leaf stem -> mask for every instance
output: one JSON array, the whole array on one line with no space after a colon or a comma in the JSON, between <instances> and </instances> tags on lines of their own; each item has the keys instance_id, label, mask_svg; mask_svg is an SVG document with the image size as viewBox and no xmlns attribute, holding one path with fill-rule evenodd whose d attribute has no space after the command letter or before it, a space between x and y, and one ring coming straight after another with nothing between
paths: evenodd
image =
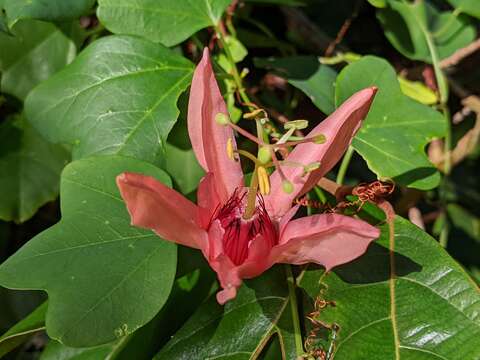
<instances>
[{"instance_id":1,"label":"leaf stem","mask_svg":"<svg viewBox=\"0 0 480 360\"><path fill-rule=\"evenodd\" d=\"M298 306L296 292L296 286L294 277L292 272L291 265L285 264L285 268L287 276L287 281L289 293L289 299L291 308L293 327L294 325L294 334L296 353L297 356L300 356L305 353L303 346L302 335L300 326L300 322L298 312Z\"/></svg>"},{"instance_id":2,"label":"leaf stem","mask_svg":"<svg viewBox=\"0 0 480 360\"><path fill-rule=\"evenodd\" d=\"M349 165L354 152L353 146L349 146L343 158L337 175L336 182L340 185L342 185Z\"/></svg>"}]
</instances>

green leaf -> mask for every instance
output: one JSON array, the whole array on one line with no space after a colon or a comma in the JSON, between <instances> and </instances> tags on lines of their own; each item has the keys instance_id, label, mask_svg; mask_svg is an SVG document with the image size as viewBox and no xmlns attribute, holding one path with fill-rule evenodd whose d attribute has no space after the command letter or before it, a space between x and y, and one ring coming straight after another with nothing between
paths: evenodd
<instances>
[{"instance_id":1,"label":"green leaf","mask_svg":"<svg viewBox=\"0 0 480 360\"><path fill-rule=\"evenodd\" d=\"M0 358L24 342L35 333L45 329L45 315L47 308L47 302L45 302L36 309L30 314L15 325L13 327L0 337Z\"/></svg>"},{"instance_id":2,"label":"green leaf","mask_svg":"<svg viewBox=\"0 0 480 360\"><path fill-rule=\"evenodd\" d=\"M448 0L448 1L451 5L457 9L457 12L462 12L478 18L480 18L480 2L477 1L479 0Z\"/></svg>"},{"instance_id":3,"label":"green leaf","mask_svg":"<svg viewBox=\"0 0 480 360\"><path fill-rule=\"evenodd\" d=\"M246 0L244 1L254 3L273 4L283 5L294 6L298 6L307 5L308 0Z\"/></svg>"},{"instance_id":4,"label":"green leaf","mask_svg":"<svg viewBox=\"0 0 480 360\"><path fill-rule=\"evenodd\" d=\"M163 151L166 138L177 118L179 112L176 106L177 99L190 83L193 68L190 62L172 51L157 44L136 37L124 36L111 36L95 41L76 58L73 63L33 90L27 98L25 106L27 118L46 138L53 142L69 143L73 145L73 158L77 159L95 154L114 154L130 156L152 162L156 161Z\"/></svg>"},{"instance_id":5,"label":"green leaf","mask_svg":"<svg viewBox=\"0 0 480 360\"><path fill-rule=\"evenodd\" d=\"M189 194L197 188L199 183L205 172L204 171L199 164L192 149L184 150L167 143L164 161L165 162L163 167L173 179L176 186L182 194Z\"/></svg>"},{"instance_id":6,"label":"green leaf","mask_svg":"<svg viewBox=\"0 0 480 360\"><path fill-rule=\"evenodd\" d=\"M0 199L0 219L8 221L23 222L33 216L37 209L46 203L55 199L58 193L60 174L69 159L68 152L60 146L51 144L46 141L22 118L11 119L0 124Z\"/></svg>"},{"instance_id":7,"label":"green leaf","mask_svg":"<svg viewBox=\"0 0 480 360\"><path fill-rule=\"evenodd\" d=\"M329 114L335 110L335 89L334 85L337 74L334 69L326 65L321 65L317 57L311 56L296 56L276 59L254 59L255 65L262 68L271 68L275 69L278 75L287 79L290 84L303 91L322 112Z\"/></svg>"},{"instance_id":8,"label":"green leaf","mask_svg":"<svg viewBox=\"0 0 480 360\"><path fill-rule=\"evenodd\" d=\"M50 21L63 21L77 18L85 13L94 6L95 0L19 0L3 0L4 5L3 5L7 15L9 27L12 27L19 19L36 19Z\"/></svg>"},{"instance_id":9,"label":"green leaf","mask_svg":"<svg viewBox=\"0 0 480 360\"><path fill-rule=\"evenodd\" d=\"M76 48L74 43L57 28L53 25L39 21L32 20L20 21L13 27L12 32L13 36L2 33L0 33L0 71L2 72L1 83L1 88L2 92L8 93L17 97L23 100L31 89L36 85L46 79L72 61L76 54Z\"/></svg>"},{"instance_id":10,"label":"green leaf","mask_svg":"<svg viewBox=\"0 0 480 360\"><path fill-rule=\"evenodd\" d=\"M457 204L449 204L447 208L448 215L452 222L454 226L460 229L466 233L470 237L480 244L480 219Z\"/></svg>"},{"instance_id":11,"label":"green leaf","mask_svg":"<svg viewBox=\"0 0 480 360\"><path fill-rule=\"evenodd\" d=\"M413 100L402 94L394 69L385 60L372 56L365 56L360 60L345 67L337 78L336 91L337 104L341 104L350 96L361 89L375 85L379 89L372 106L362 127L352 142L353 146L367 162L369 168L380 178L391 178L399 184L423 190L434 188L439 184L440 176L436 169L429 161L425 154L424 147L432 138L444 136L446 127L445 120L441 114L428 107Z\"/></svg>"},{"instance_id":12,"label":"green leaf","mask_svg":"<svg viewBox=\"0 0 480 360\"><path fill-rule=\"evenodd\" d=\"M113 33L120 34L138 35L155 42L159 42L167 46L177 45L198 31L204 28L217 25L224 11L232 0L138 0L133 2L129 0L99 0L97 15L102 24Z\"/></svg>"},{"instance_id":13,"label":"green leaf","mask_svg":"<svg viewBox=\"0 0 480 360\"><path fill-rule=\"evenodd\" d=\"M429 36L433 43L440 59L446 58L458 49L464 47L473 41L476 36L475 28L466 17L461 16L457 16L451 12L443 12L441 13L426 1L419 1L412 3L402 2L395 0L388 0L389 7L377 10L377 16L381 23L385 31L385 35L395 48L406 57L416 60L420 60L431 63L432 61L432 56L428 46Z\"/></svg>"},{"instance_id":14,"label":"green leaf","mask_svg":"<svg viewBox=\"0 0 480 360\"><path fill-rule=\"evenodd\" d=\"M42 353L40 360L87 360L110 359L113 354L114 356L116 348L122 345L122 340L128 338L126 337L116 342L89 348L76 348L68 347L54 340L50 340L44 351Z\"/></svg>"},{"instance_id":15,"label":"green leaf","mask_svg":"<svg viewBox=\"0 0 480 360\"><path fill-rule=\"evenodd\" d=\"M334 360L353 359L442 359L475 360L480 358L480 349L478 341L480 337L480 296L479 289L463 270L432 237L406 220L397 217L395 221L395 234L392 240L389 239L387 226L384 226L381 238L370 246L366 254L354 262L337 267L330 273L325 275L322 270L306 271L303 288L313 301L319 295L322 299L335 302L335 306L327 306L321 310L320 318L326 325L334 323L340 327L336 334ZM319 289L319 277L322 282Z\"/></svg>"},{"instance_id":16,"label":"green leaf","mask_svg":"<svg viewBox=\"0 0 480 360\"><path fill-rule=\"evenodd\" d=\"M260 277L246 282L240 289L236 299L221 307L214 297L202 305L192 317L171 339L155 358L156 360L171 359L216 359L225 358L238 360L245 359L253 359L260 354L271 338L275 336L280 336L283 348L286 353L286 359L295 359L289 299L284 269L280 266L276 266Z\"/></svg>"},{"instance_id":17,"label":"green leaf","mask_svg":"<svg viewBox=\"0 0 480 360\"><path fill-rule=\"evenodd\" d=\"M77 161L68 165L62 173L61 186L61 204L62 218L59 223L36 236L0 266L0 285L8 288L45 290L49 296L49 304L46 322L48 336L69 346L78 347L92 346L108 342L131 333L152 319L168 298L174 280L176 264L176 247L171 243L161 240L151 232L131 226L129 216L115 183L115 177L125 171L138 172L152 176L169 185L169 178L164 172L150 164L129 158L117 156L102 156Z\"/></svg>"},{"instance_id":18,"label":"green leaf","mask_svg":"<svg viewBox=\"0 0 480 360\"><path fill-rule=\"evenodd\" d=\"M387 6L387 0L368 0L369 3L373 6L379 8L383 8Z\"/></svg>"}]
</instances>

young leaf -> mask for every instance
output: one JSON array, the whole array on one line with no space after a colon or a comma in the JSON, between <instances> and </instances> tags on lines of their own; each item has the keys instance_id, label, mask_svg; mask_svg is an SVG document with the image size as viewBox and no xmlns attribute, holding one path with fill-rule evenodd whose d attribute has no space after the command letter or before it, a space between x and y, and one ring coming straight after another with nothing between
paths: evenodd
<instances>
[{"instance_id":1,"label":"young leaf","mask_svg":"<svg viewBox=\"0 0 480 360\"><path fill-rule=\"evenodd\" d=\"M340 266L324 276L321 270L307 271L302 286L313 300L318 296L325 300L335 302L335 306L326 306L321 312L320 320L327 324L336 323L339 328L336 335L334 358L339 360L352 359L451 359L474 360L480 357L478 342L480 335L480 296L479 289L463 270L443 249L433 238L406 220L397 217L395 221L395 235L390 241L388 227L384 226L381 238L371 246L365 255L354 262ZM319 287L319 276L322 280Z\"/></svg>"},{"instance_id":2,"label":"young leaf","mask_svg":"<svg viewBox=\"0 0 480 360\"><path fill-rule=\"evenodd\" d=\"M50 295L46 323L47 331L50 337L70 346L85 347L106 343L131 333L152 319L168 298L175 277L176 261L176 247L170 243L159 239L156 234L130 226L130 218L115 183L116 176L125 171L139 172L155 177L165 183L170 184L168 176L161 170L145 162L117 156L105 156L76 161L68 165L62 174L61 185L61 199L62 221L38 235L0 266L0 285L8 288L45 290Z\"/></svg>"},{"instance_id":3,"label":"young leaf","mask_svg":"<svg viewBox=\"0 0 480 360\"><path fill-rule=\"evenodd\" d=\"M74 43L54 25L34 20L27 20L16 23L13 28L11 36L0 32L0 71L2 72L1 83L1 91L13 95L23 100L34 86L48 78L73 60L76 54L76 48Z\"/></svg>"},{"instance_id":4,"label":"young leaf","mask_svg":"<svg viewBox=\"0 0 480 360\"><path fill-rule=\"evenodd\" d=\"M0 124L0 199L0 219L8 221L23 222L33 216L37 209L46 203L55 199L58 193L60 174L69 159L68 152L60 146L48 143L22 118L8 120Z\"/></svg>"},{"instance_id":5,"label":"young leaf","mask_svg":"<svg viewBox=\"0 0 480 360\"><path fill-rule=\"evenodd\" d=\"M462 13L462 12L478 18L480 18L480 3L476 0L448 0L449 3L454 7L455 7L457 12Z\"/></svg>"},{"instance_id":6,"label":"young leaf","mask_svg":"<svg viewBox=\"0 0 480 360\"><path fill-rule=\"evenodd\" d=\"M357 91L363 88L374 85L379 88L372 106L362 127L352 142L353 146L367 162L368 166L379 178L391 178L396 182L403 185L424 190L434 188L439 184L440 176L435 167L429 162L424 150L425 145L434 137L442 137L445 133L445 121L441 114L434 110L409 98L402 94L394 69L385 60L372 56L365 56L360 60L349 65L341 71L337 79L336 90L336 101L340 104Z\"/></svg>"},{"instance_id":7,"label":"young leaf","mask_svg":"<svg viewBox=\"0 0 480 360\"><path fill-rule=\"evenodd\" d=\"M99 0L99 6L97 12L97 16L107 29L116 34L125 34L138 35L155 42L159 42L167 46L176 45L185 40L196 32L206 27L217 25L226 7L230 4L232 0L138 0L133 2L129 0Z\"/></svg>"},{"instance_id":8,"label":"young leaf","mask_svg":"<svg viewBox=\"0 0 480 360\"><path fill-rule=\"evenodd\" d=\"M77 159L95 154L112 154L125 155L152 162L163 152L166 138L176 120L179 113L176 104L179 96L189 85L192 74L192 65L188 60L162 46L136 37L124 36L111 36L95 41L76 58L74 62L32 91L27 98L25 106L27 118L49 141L73 144L73 158Z\"/></svg>"}]
</instances>

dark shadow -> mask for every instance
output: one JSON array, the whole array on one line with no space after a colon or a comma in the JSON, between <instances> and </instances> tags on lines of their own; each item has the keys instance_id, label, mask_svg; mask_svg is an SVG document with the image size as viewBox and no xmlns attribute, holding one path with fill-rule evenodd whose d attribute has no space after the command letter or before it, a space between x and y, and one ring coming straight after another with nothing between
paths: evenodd
<instances>
[{"instance_id":1,"label":"dark shadow","mask_svg":"<svg viewBox=\"0 0 480 360\"><path fill-rule=\"evenodd\" d=\"M264 59L258 58L253 60L256 66L262 68L271 69L279 75L292 80L307 80L316 73L321 65L315 56L293 56L293 57L269 59Z\"/></svg>"},{"instance_id":2,"label":"dark shadow","mask_svg":"<svg viewBox=\"0 0 480 360\"><path fill-rule=\"evenodd\" d=\"M378 12L378 18L384 29L393 29L394 36L397 40L397 43L400 43L404 49L411 53L415 53L415 48L411 38L408 26L404 19L400 13L394 10L389 8L385 8L380 12Z\"/></svg>"},{"instance_id":3,"label":"dark shadow","mask_svg":"<svg viewBox=\"0 0 480 360\"><path fill-rule=\"evenodd\" d=\"M351 284L365 284L386 281L390 279L390 255L388 249L376 243L372 243L365 254L356 260L346 264L341 265L331 270L344 281ZM395 275L398 277L405 276L411 273L421 271L422 266L403 255L394 252L395 266Z\"/></svg>"},{"instance_id":4,"label":"dark shadow","mask_svg":"<svg viewBox=\"0 0 480 360\"><path fill-rule=\"evenodd\" d=\"M433 167L420 167L422 168L417 168L406 172L397 176L395 176L392 180L396 183L407 186L414 182L428 177L433 175L438 171Z\"/></svg>"}]
</instances>

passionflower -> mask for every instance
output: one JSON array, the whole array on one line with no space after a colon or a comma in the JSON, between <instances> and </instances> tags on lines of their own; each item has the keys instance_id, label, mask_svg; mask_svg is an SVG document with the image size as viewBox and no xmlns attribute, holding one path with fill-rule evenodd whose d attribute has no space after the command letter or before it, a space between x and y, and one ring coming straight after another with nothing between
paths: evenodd
<instances>
[{"instance_id":1,"label":"passionflower","mask_svg":"<svg viewBox=\"0 0 480 360\"><path fill-rule=\"evenodd\" d=\"M190 94L188 113L188 130L193 149L198 161L206 172L198 187L196 205L177 192L151 177L133 173L123 173L117 177L117 183L130 215L133 225L152 230L163 239L201 250L212 269L216 272L222 289L216 296L220 305L234 298L244 279L256 277L277 263L299 264L314 263L322 265L328 270L338 265L351 261L364 253L370 243L379 236L379 230L364 221L334 213L318 214L293 220L299 206L291 206L295 198L309 191L335 164L345 151L369 110L377 88L367 88L356 93L309 133L306 138L314 139L321 136L323 141L312 141L299 144L276 169L265 184L266 171L260 174L260 182L264 181L264 197L256 193L256 187L245 188L242 170L239 161L232 158L232 152L236 150L234 132L231 127L225 125L228 113L213 72L208 52L206 49L194 73ZM287 165L294 164L319 164L305 173L305 167Z\"/></svg>"}]
</instances>

